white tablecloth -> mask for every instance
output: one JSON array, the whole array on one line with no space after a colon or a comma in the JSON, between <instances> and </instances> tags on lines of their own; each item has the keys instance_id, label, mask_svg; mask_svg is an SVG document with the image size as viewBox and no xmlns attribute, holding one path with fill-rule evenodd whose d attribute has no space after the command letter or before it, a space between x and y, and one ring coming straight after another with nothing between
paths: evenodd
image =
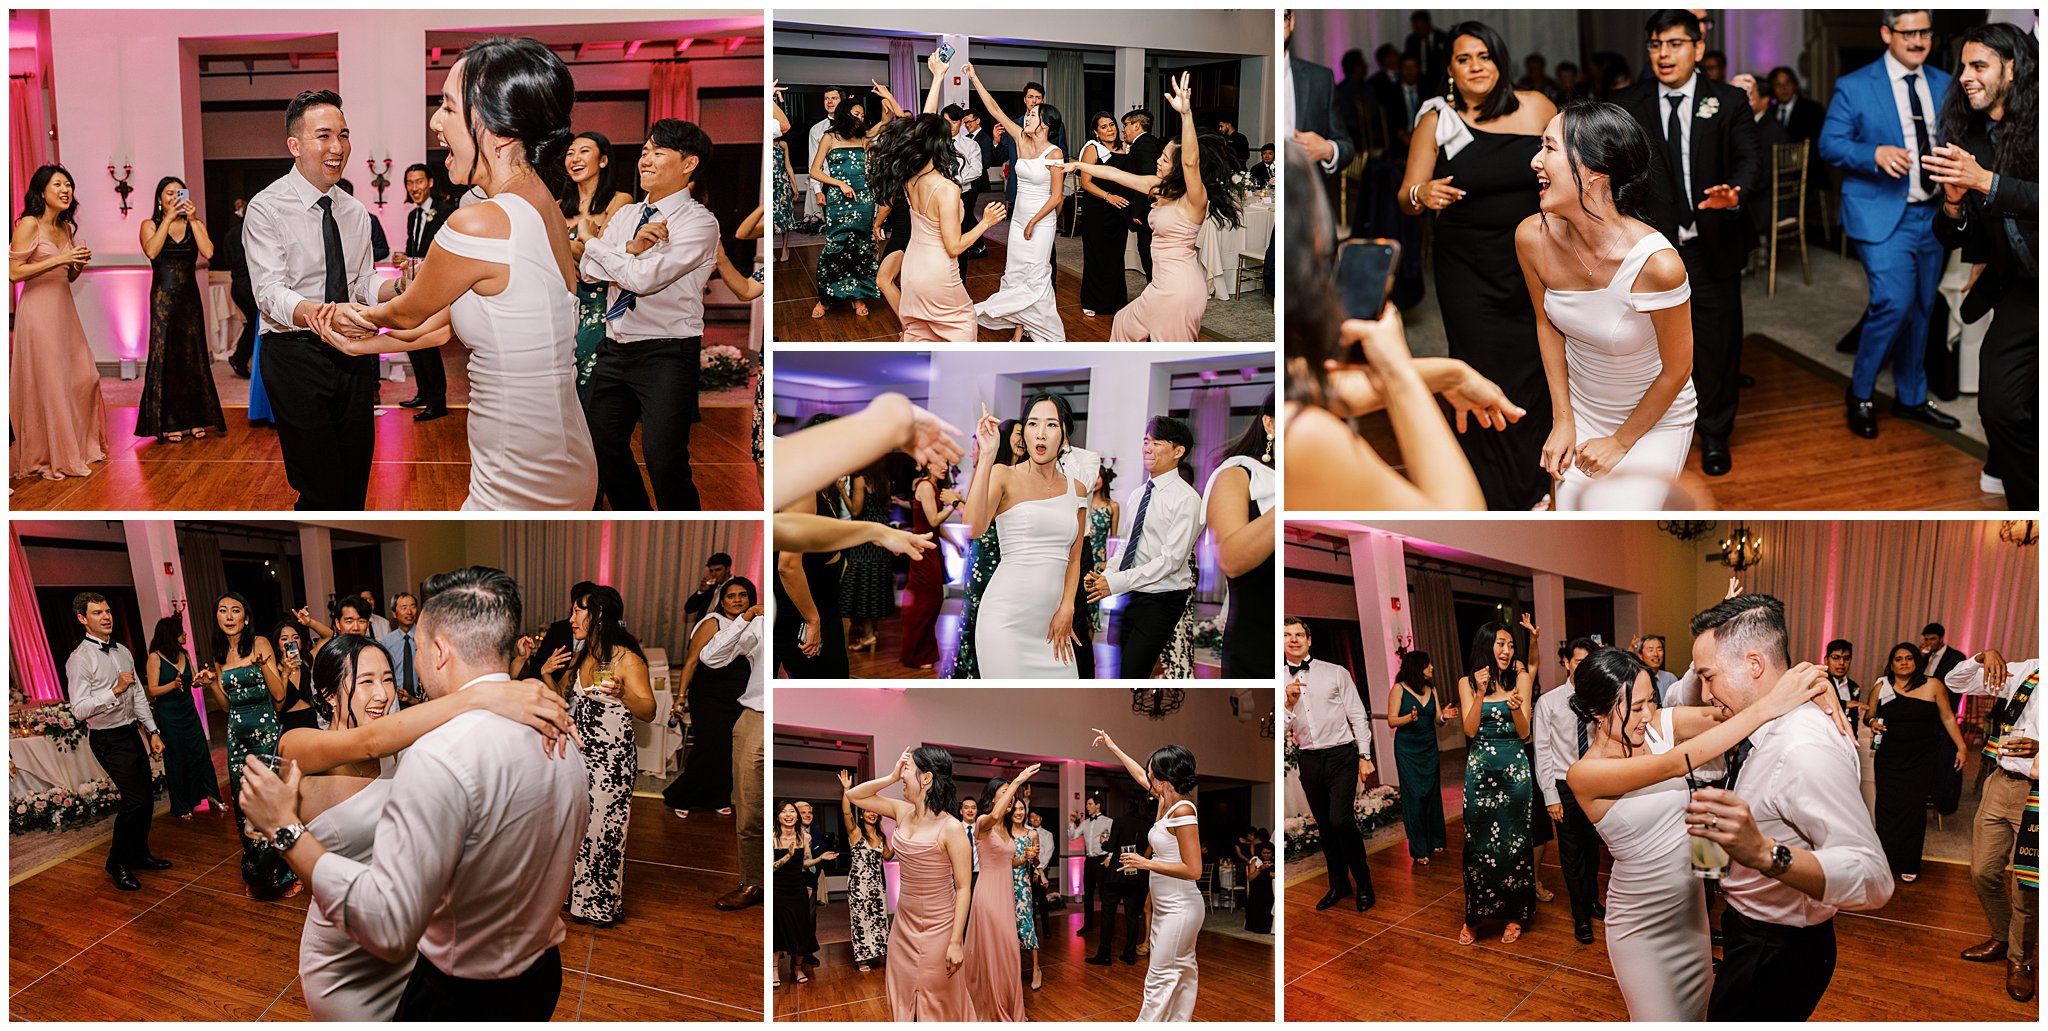
<instances>
[{"instance_id":1,"label":"white tablecloth","mask_svg":"<svg viewBox=\"0 0 2048 1031\"><path fill-rule=\"evenodd\" d=\"M226 361L231 356L243 325L242 313L233 303L229 274L209 272L207 287L202 296L209 348L214 361Z\"/></svg>"},{"instance_id":2,"label":"white tablecloth","mask_svg":"<svg viewBox=\"0 0 2048 1031\"><path fill-rule=\"evenodd\" d=\"M634 730L638 769L646 773L664 775L675 770L675 754L682 744L682 737L668 725L669 712L674 701L671 673L664 649L648 648L646 654L655 704L653 722L634 721Z\"/></svg>"},{"instance_id":3,"label":"white tablecloth","mask_svg":"<svg viewBox=\"0 0 2048 1031\"><path fill-rule=\"evenodd\" d=\"M81 738L74 750L61 750L49 736L9 737L10 781L10 798L58 787L75 791L93 780L106 779L106 772L93 756L85 739Z\"/></svg>"},{"instance_id":4,"label":"white tablecloth","mask_svg":"<svg viewBox=\"0 0 2048 1031\"><path fill-rule=\"evenodd\" d=\"M1239 254L1247 254L1263 261L1274 229L1274 208L1271 203L1251 200L1241 212L1242 225L1234 229L1219 230L1214 220L1205 220L1198 234L1197 255L1210 285L1210 296L1227 300L1236 293ZM1138 245L1139 236L1134 232L1128 238L1125 259L1126 269L1134 271L1143 271Z\"/></svg>"}]
</instances>

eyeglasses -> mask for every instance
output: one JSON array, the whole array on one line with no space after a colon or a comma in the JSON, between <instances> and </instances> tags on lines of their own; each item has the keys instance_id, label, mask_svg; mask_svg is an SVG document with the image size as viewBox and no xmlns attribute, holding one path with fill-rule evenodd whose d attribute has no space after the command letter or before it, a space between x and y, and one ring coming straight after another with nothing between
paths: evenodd
<instances>
[{"instance_id":1,"label":"eyeglasses","mask_svg":"<svg viewBox=\"0 0 2048 1031\"><path fill-rule=\"evenodd\" d=\"M1676 52L1698 45L1700 41L1688 39L1650 39L1646 45L1650 53L1655 54L1666 50Z\"/></svg>"},{"instance_id":2,"label":"eyeglasses","mask_svg":"<svg viewBox=\"0 0 2048 1031\"><path fill-rule=\"evenodd\" d=\"M1932 28L1914 29L1901 29L1887 26L1888 30L1894 35L1904 37L1908 39L1926 40L1931 39L1933 32Z\"/></svg>"}]
</instances>

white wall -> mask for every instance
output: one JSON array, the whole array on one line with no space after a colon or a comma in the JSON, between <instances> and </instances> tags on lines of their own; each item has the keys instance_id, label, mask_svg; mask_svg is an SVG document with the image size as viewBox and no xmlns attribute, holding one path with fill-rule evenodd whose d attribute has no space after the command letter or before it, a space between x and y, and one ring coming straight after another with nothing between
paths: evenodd
<instances>
[{"instance_id":1,"label":"white wall","mask_svg":"<svg viewBox=\"0 0 2048 1031\"><path fill-rule=\"evenodd\" d=\"M930 36L956 32L975 39L1035 41L1072 46L1109 47L1140 45L1150 49L1245 55L1271 54L1275 18L1272 9L1152 11L1050 11L1040 8L994 8L964 5L923 10L871 10L856 6L825 10L776 10L776 22Z\"/></svg>"}]
</instances>

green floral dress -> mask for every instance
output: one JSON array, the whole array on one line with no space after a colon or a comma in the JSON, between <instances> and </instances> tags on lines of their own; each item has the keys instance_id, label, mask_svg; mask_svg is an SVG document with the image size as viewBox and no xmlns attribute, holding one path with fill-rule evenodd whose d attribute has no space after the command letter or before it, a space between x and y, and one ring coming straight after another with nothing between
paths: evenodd
<instances>
[{"instance_id":1,"label":"green floral dress","mask_svg":"<svg viewBox=\"0 0 2048 1031\"><path fill-rule=\"evenodd\" d=\"M873 234L875 207L867 180L867 151L863 147L841 146L825 154L827 174L851 187L855 195L849 199L839 188L825 188L826 205L824 231L826 242L817 267L818 294L822 300L862 300L880 297Z\"/></svg>"},{"instance_id":2,"label":"green floral dress","mask_svg":"<svg viewBox=\"0 0 2048 1031\"><path fill-rule=\"evenodd\" d=\"M999 549L996 524L992 520L987 530L971 543L969 559L970 575L963 592L963 615L955 663L949 675L950 679L979 679L978 664L973 649L975 627L979 601L999 562Z\"/></svg>"},{"instance_id":3,"label":"green floral dress","mask_svg":"<svg viewBox=\"0 0 2048 1031\"><path fill-rule=\"evenodd\" d=\"M1107 559L1107 548L1112 527L1110 526L1111 510L1107 505L1091 508L1089 519L1089 529L1084 560L1084 569L1099 571L1105 567ZM1088 617L1096 634L1104 632L1105 627L1099 600L1087 604Z\"/></svg>"},{"instance_id":4,"label":"green floral dress","mask_svg":"<svg viewBox=\"0 0 2048 1031\"><path fill-rule=\"evenodd\" d=\"M1468 752L1465 783L1463 873L1466 924L1475 927L1480 920L1494 918L1527 923L1535 904L1533 861L1530 824L1534 779L1506 700L1482 701L1479 730Z\"/></svg>"},{"instance_id":5,"label":"green floral dress","mask_svg":"<svg viewBox=\"0 0 2048 1031\"><path fill-rule=\"evenodd\" d=\"M230 797L236 800L235 813L237 830L242 846L241 873L247 888L259 899L275 898L296 879L288 864L266 841L254 841L245 836L247 828L240 805L242 773L248 755L277 755L282 732L274 703L261 669L256 664L221 670L220 681L228 706L228 732L227 751Z\"/></svg>"},{"instance_id":6,"label":"green floral dress","mask_svg":"<svg viewBox=\"0 0 2048 1031\"><path fill-rule=\"evenodd\" d=\"M1035 922L1032 887L1030 877L1033 867L1028 864L1012 866L1017 932L1021 948L1029 950L1039 948L1039 940ZM1021 835L1013 838L1014 856L1021 857L1036 840L1028 841Z\"/></svg>"},{"instance_id":7,"label":"green floral dress","mask_svg":"<svg viewBox=\"0 0 2048 1031\"><path fill-rule=\"evenodd\" d=\"M576 375L575 383L580 401L587 403L587 386L593 371L598 348L605 337L605 322L603 317L607 307L607 297L610 284L605 282L579 282L576 292L579 313L575 338L574 353Z\"/></svg>"}]
</instances>

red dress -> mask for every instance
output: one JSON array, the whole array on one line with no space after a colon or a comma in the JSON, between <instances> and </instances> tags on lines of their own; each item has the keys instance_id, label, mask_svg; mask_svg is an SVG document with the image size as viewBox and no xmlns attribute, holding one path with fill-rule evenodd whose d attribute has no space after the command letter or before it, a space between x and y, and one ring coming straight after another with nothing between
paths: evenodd
<instances>
[{"instance_id":1,"label":"red dress","mask_svg":"<svg viewBox=\"0 0 2048 1031\"><path fill-rule=\"evenodd\" d=\"M903 609L903 634L900 652L900 664L913 668L936 665L940 657L936 628L943 603L945 579L944 549L942 544L908 565L908 600ZM920 534L932 532L934 528L927 518L922 502L912 497L912 532Z\"/></svg>"}]
</instances>

